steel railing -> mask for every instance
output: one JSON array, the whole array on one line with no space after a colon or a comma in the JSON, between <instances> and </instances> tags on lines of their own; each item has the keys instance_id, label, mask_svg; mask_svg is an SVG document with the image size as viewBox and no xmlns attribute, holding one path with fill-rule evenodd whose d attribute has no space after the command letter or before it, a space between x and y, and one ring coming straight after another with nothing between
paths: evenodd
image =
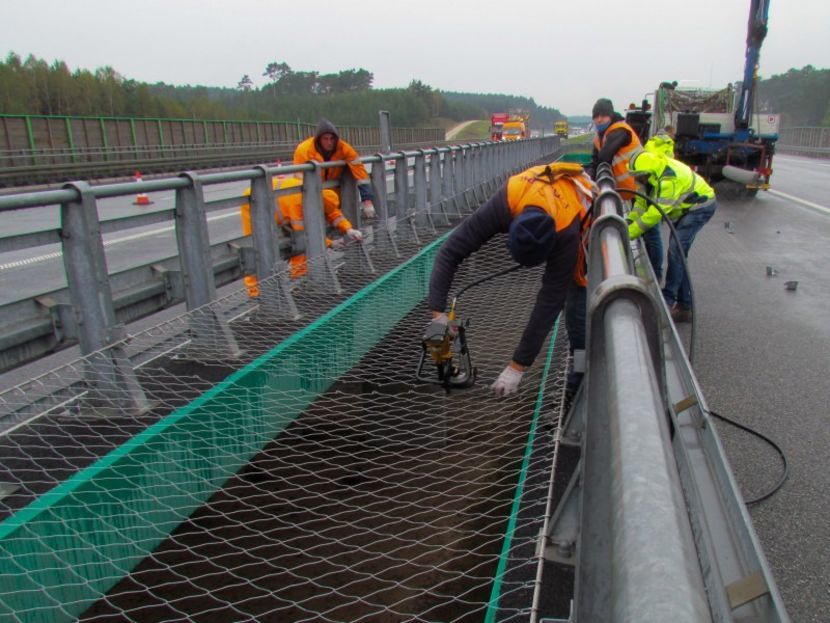
<instances>
[{"instance_id":1,"label":"steel railing","mask_svg":"<svg viewBox=\"0 0 830 623\"><path fill-rule=\"evenodd\" d=\"M777 150L782 152L817 157L830 157L830 127L796 127L779 130L779 139L776 145Z\"/></svg>"},{"instance_id":2,"label":"steel railing","mask_svg":"<svg viewBox=\"0 0 830 623\"><path fill-rule=\"evenodd\" d=\"M244 272L255 273L261 282L276 273L280 263L278 250L292 244L273 223L275 196L270 182L275 175L298 174L303 176L302 192L306 225L304 234L294 244L305 249L310 259L325 255L325 227L321 198L320 169L344 165L340 162L283 166L262 165L254 168L204 174L188 172L172 177L145 181L92 186L85 182L72 182L61 189L0 197L0 212L43 206L60 206L60 225L37 232L0 237L0 252L25 249L52 243L59 244L69 287L37 293L0 307L0 371L78 342L84 355L117 341L118 327L139 317L185 300L189 310L208 304L216 297L216 287L240 278ZM556 149L559 139L549 138L512 143L477 143L389 153L360 158L369 168L377 204L378 220L370 225L379 244L394 245L397 228L417 238L418 227L428 226L446 206L449 198L481 201L494 180ZM170 257L159 257L112 275L108 273L101 235L164 222L174 222L178 253ZM253 236L218 242L208 240L207 215L218 210L240 207L249 200L240 194L217 201L206 200L205 187L232 182L251 183ZM171 190L176 193L174 206L148 213L100 221L97 202L102 199ZM354 224L362 226L354 180L345 174L340 191L343 211ZM323 263L310 261L312 281L326 281L326 287L338 288ZM285 298L283 291L273 294Z\"/></svg>"},{"instance_id":3,"label":"steel railing","mask_svg":"<svg viewBox=\"0 0 830 623\"><path fill-rule=\"evenodd\" d=\"M579 464L556 509L548 513L540 547L541 556L532 621L565 621L541 617L539 591L547 590L543 562L575 567L576 586L570 623L585 621L674 621L678 622L749 621L779 622L788 620L780 597L681 342L666 309L648 260L634 262L622 205L610 167L601 164L597 178L599 189L589 247L586 367L584 384L568 415L560 437L562 444L579 449Z\"/></svg>"}]
</instances>

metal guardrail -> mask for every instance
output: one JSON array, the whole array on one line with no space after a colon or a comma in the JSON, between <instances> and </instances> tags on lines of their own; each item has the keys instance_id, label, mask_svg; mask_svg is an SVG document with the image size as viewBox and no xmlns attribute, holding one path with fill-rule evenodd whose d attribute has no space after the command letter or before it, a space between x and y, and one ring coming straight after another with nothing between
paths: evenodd
<instances>
[{"instance_id":1,"label":"metal guardrail","mask_svg":"<svg viewBox=\"0 0 830 623\"><path fill-rule=\"evenodd\" d=\"M272 178L276 175L301 173L306 232L297 243L309 256L310 278L324 287L339 288L329 261L312 261L327 257L321 191L337 183L320 184L320 169L344 165L341 161L319 164L268 166L201 175L186 171L178 176L148 181L91 186L85 182L68 183L63 189L0 197L0 212L40 206L60 205L61 225L49 230L0 238L0 251L18 250L49 243L60 243L69 287L43 293L0 307L0 371L78 342L84 355L109 347L123 337L125 323L185 300L188 311L206 305L216 298L216 287L242 277L243 271L256 274L259 281L268 284L284 263L278 250L292 244L274 224L275 197L287 191L272 191ZM491 189L492 181L556 149L559 139L548 138L512 143L478 143L391 153L360 158L369 168L377 204L378 220L369 225L378 244L394 245L398 226L417 238L417 227L429 226L451 199L484 200L483 192ZM114 274L108 274L101 234L173 220L179 253ZM206 201L205 187L230 182L251 182L253 237L217 243L208 240L207 213L243 205L248 199L240 195L216 202ZM165 190L176 191L174 207L146 214L99 221L97 200ZM361 223L355 180L346 174L341 179L341 209L358 228ZM275 305L282 314L293 305L286 283L272 292L262 292L264 306ZM390 194L386 163L394 163L394 191ZM217 319L217 336L223 332Z\"/></svg>"},{"instance_id":2,"label":"metal guardrail","mask_svg":"<svg viewBox=\"0 0 830 623\"><path fill-rule=\"evenodd\" d=\"M779 130L779 139L776 146L777 150L788 153L818 157L830 157L830 127L796 127Z\"/></svg>"},{"instance_id":3,"label":"metal guardrail","mask_svg":"<svg viewBox=\"0 0 830 623\"><path fill-rule=\"evenodd\" d=\"M589 249L587 369L583 388L574 402L560 437L563 444L580 448L581 460L561 501L543 530L537 592L544 586L543 561L575 566L576 584L572 613L568 621L778 622L789 620L693 373L650 268L634 263L620 199L609 167L602 166L597 177L601 192L597 199ZM536 597L532 621L540 621Z\"/></svg>"}]
</instances>

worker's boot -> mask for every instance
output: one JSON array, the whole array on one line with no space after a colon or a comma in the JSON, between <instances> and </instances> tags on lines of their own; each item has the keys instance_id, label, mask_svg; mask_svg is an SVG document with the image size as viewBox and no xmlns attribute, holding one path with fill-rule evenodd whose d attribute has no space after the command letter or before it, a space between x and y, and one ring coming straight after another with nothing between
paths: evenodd
<instances>
[{"instance_id":1,"label":"worker's boot","mask_svg":"<svg viewBox=\"0 0 830 623\"><path fill-rule=\"evenodd\" d=\"M675 323L692 323L692 310L683 307L676 303L671 309L670 314L672 318Z\"/></svg>"}]
</instances>

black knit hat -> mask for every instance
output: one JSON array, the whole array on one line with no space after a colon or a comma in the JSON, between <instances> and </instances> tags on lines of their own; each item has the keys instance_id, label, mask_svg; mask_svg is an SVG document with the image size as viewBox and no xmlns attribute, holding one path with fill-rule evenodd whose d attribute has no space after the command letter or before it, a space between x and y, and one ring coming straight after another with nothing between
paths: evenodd
<instances>
[{"instance_id":1,"label":"black knit hat","mask_svg":"<svg viewBox=\"0 0 830 623\"><path fill-rule=\"evenodd\" d=\"M518 263L524 266L536 266L547 260L555 245L556 239L555 223L550 215L540 208L535 206L528 206L511 222L508 238L508 248L513 259Z\"/></svg>"},{"instance_id":2,"label":"black knit hat","mask_svg":"<svg viewBox=\"0 0 830 623\"><path fill-rule=\"evenodd\" d=\"M592 114L592 118L596 118L596 117L601 115L606 116L613 116L614 112L614 108L613 104L611 100L607 98L601 98L596 101L593 107Z\"/></svg>"}]
</instances>

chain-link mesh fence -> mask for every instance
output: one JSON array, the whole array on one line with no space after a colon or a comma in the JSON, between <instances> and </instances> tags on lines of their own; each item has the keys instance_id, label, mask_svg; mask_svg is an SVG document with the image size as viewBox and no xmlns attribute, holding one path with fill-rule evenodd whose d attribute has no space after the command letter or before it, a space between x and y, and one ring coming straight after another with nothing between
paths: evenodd
<instances>
[{"instance_id":1,"label":"chain-link mesh fence","mask_svg":"<svg viewBox=\"0 0 830 623\"><path fill-rule=\"evenodd\" d=\"M401 222L395 251L377 232L371 273L361 249L354 244L329 261L341 290L336 294L330 282L276 275L295 301L299 319L275 313L243 291L132 337L118 348L80 360L0 395L2 413L18 422L0 439L5 497L0 502L3 577L0 608L11 620L180 621L454 621L527 618L535 570L534 545L542 520L553 449L550 413L559 393L566 350L560 336L547 382L543 377L545 351L524 378L520 395L497 401L487 388L510 358L535 300L541 270L520 271L474 288L460 299L459 314L471 320L468 339L480 380L474 388L445 393L441 386L414 382L421 336L429 315L423 300L430 262L445 227L438 218L434 230L421 228L417 245ZM498 238L465 263L455 282L456 289L509 263L503 240ZM118 378L128 358L138 364L133 381ZM114 393L122 399L133 408L113 408Z\"/></svg>"}]
</instances>

